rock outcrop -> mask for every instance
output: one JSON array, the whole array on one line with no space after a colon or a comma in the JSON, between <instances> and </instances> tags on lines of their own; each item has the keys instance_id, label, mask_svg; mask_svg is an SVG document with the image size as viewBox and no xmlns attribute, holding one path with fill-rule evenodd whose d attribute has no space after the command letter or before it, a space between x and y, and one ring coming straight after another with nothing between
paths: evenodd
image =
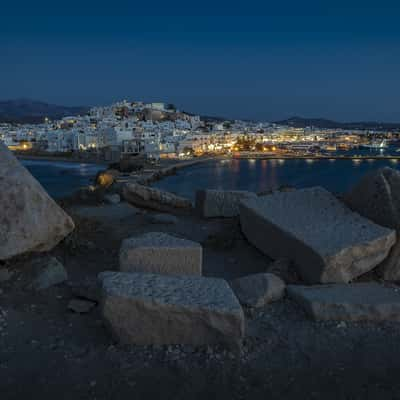
<instances>
[{"instance_id":1,"label":"rock outcrop","mask_svg":"<svg viewBox=\"0 0 400 400\"><path fill-rule=\"evenodd\" d=\"M239 215L239 202L244 199L256 198L257 196L255 193L247 191L240 191L238 190L234 191L212 190L200 190L196 192L196 199L195 204L196 212L201 216L205 218L220 217L234 217Z\"/></svg>"},{"instance_id":2,"label":"rock outcrop","mask_svg":"<svg viewBox=\"0 0 400 400\"><path fill-rule=\"evenodd\" d=\"M287 290L288 296L300 304L313 319L320 320L343 320L358 321L362 320L379 321L387 320L390 321L400 321L400 293L397 288L383 286L376 283L357 283L353 284L340 284L308 286L299 286L291 285L287 286Z\"/></svg>"},{"instance_id":3,"label":"rock outcrop","mask_svg":"<svg viewBox=\"0 0 400 400\"><path fill-rule=\"evenodd\" d=\"M0 144L0 260L4 260L26 252L41 252L50 250L55 246L74 229L74 224L71 218L62 210L33 177L19 162L1 142Z\"/></svg>"},{"instance_id":4,"label":"rock outcrop","mask_svg":"<svg viewBox=\"0 0 400 400\"><path fill-rule=\"evenodd\" d=\"M294 262L304 280L311 283L346 283L359 276L371 270L386 258L396 239L396 234L393 230L380 226L353 212L323 188L317 187L287 192L277 192L267 196L242 201L241 205L240 218L242 229L248 240L260 250L274 259L288 257Z\"/></svg>"},{"instance_id":5,"label":"rock outcrop","mask_svg":"<svg viewBox=\"0 0 400 400\"><path fill-rule=\"evenodd\" d=\"M220 343L235 346L239 344L244 335L244 315L239 303L226 281L221 279L186 276L170 276L154 274L124 273L116 272L104 272L99 275L102 288L102 297L101 306L103 316L117 340L123 343L145 345L186 344L195 345L216 344Z\"/></svg>"},{"instance_id":6,"label":"rock outcrop","mask_svg":"<svg viewBox=\"0 0 400 400\"><path fill-rule=\"evenodd\" d=\"M123 241L120 251L120 270L126 272L160 273L161 274L178 274L201 275L202 271L202 248L200 244L186 239L178 238L162 232L152 232L139 236L130 238Z\"/></svg>"},{"instance_id":7,"label":"rock outcrop","mask_svg":"<svg viewBox=\"0 0 400 400\"><path fill-rule=\"evenodd\" d=\"M134 183L126 183L123 188L123 196L125 200L136 206L148 208L156 210L169 212L172 209L188 210L192 208L192 204L190 200L177 196L171 193L160 190L155 188Z\"/></svg>"},{"instance_id":8,"label":"rock outcrop","mask_svg":"<svg viewBox=\"0 0 400 400\"><path fill-rule=\"evenodd\" d=\"M276 275L268 273L259 273L257 274L250 275L236 279L231 282L231 286L240 303L248 307L262 307L283 297L285 290L285 283Z\"/></svg>"},{"instance_id":9,"label":"rock outcrop","mask_svg":"<svg viewBox=\"0 0 400 400\"><path fill-rule=\"evenodd\" d=\"M389 228L396 229L398 236L400 231L400 172L389 167L385 167L366 175L344 196L344 200L349 207L360 214L378 224ZM400 280L400 242L398 239L388 256L379 267L385 280Z\"/></svg>"}]
</instances>

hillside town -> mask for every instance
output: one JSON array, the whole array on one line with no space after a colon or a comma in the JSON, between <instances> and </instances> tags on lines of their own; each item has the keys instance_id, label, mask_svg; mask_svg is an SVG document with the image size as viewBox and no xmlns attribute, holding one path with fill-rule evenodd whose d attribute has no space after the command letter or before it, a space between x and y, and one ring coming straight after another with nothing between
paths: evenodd
<instances>
[{"instance_id":1,"label":"hillside town","mask_svg":"<svg viewBox=\"0 0 400 400\"><path fill-rule=\"evenodd\" d=\"M172 104L158 103L130 102L125 100L108 106L91 108L86 115L76 116L67 116L55 121L45 118L42 124L0 124L0 139L12 150L40 154L71 154L82 153L95 155L105 161L111 162L118 161L122 158L139 155L152 160L163 158L189 158L206 154L233 154L241 152L261 153L267 155L299 155L332 154L338 151L345 151L361 147L383 150L392 141L397 141L399 133L395 131L385 132L378 132L362 130L326 129L311 127L300 128L273 123L236 120L227 120L203 117L179 110Z\"/></svg>"}]
</instances>

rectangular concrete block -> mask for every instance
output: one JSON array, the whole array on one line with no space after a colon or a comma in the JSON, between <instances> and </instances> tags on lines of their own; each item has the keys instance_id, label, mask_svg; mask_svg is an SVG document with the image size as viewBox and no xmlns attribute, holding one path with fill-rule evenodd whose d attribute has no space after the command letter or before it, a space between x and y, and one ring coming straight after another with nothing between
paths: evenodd
<instances>
[{"instance_id":1,"label":"rectangular concrete block","mask_svg":"<svg viewBox=\"0 0 400 400\"><path fill-rule=\"evenodd\" d=\"M102 286L102 314L114 335L120 342L130 344L150 345L179 344L201 345L218 343L237 346L240 342L244 335L244 315L239 303L226 281L220 279L191 276L171 276L155 274L125 273L117 272L105 272L98 275Z\"/></svg>"},{"instance_id":2,"label":"rectangular concrete block","mask_svg":"<svg viewBox=\"0 0 400 400\"><path fill-rule=\"evenodd\" d=\"M130 238L123 241L120 251L120 271L127 272L135 272L183 275L202 275L202 248L200 244L186 239L181 239L165 233L159 232L152 232L139 236Z\"/></svg>"},{"instance_id":3,"label":"rectangular concrete block","mask_svg":"<svg viewBox=\"0 0 400 400\"><path fill-rule=\"evenodd\" d=\"M324 285L304 286L288 285L287 290L288 296L300 304L313 319L320 320L342 320L359 321L363 320L378 321L388 320L389 321L400 321L400 292L398 288L388 287L375 283L356 283L354 284L340 284Z\"/></svg>"},{"instance_id":4,"label":"rectangular concrete block","mask_svg":"<svg viewBox=\"0 0 400 400\"><path fill-rule=\"evenodd\" d=\"M274 259L288 258L294 262L304 280L311 283L336 283L347 282L369 271L386 258L396 239L395 231L380 226L353 212L330 193L324 189L319 187L305 189L286 192L276 192L270 195L243 201L240 207L240 219L242 230L249 241L260 250Z\"/></svg>"},{"instance_id":5,"label":"rectangular concrete block","mask_svg":"<svg viewBox=\"0 0 400 400\"><path fill-rule=\"evenodd\" d=\"M201 216L206 218L219 217L234 217L239 215L239 204L241 200L258 197L255 193L247 191L240 191L238 190L234 191L212 190L200 190L196 192L195 208L197 213Z\"/></svg>"}]
</instances>

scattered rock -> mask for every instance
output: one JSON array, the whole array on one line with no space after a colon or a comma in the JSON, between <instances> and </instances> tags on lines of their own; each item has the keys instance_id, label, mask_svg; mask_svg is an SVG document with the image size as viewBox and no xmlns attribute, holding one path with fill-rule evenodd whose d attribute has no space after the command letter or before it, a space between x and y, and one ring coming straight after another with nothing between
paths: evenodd
<instances>
[{"instance_id":1,"label":"scattered rock","mask_svg":"<svg viewBox=\"0 0 400 400\"><path fill-rule=\"evenodd\" d=\"M385 167L366 175L344 196L344 200L349 207L360 214L378 224L386 227L396 229L398 234L400 231L400 172L389 167ZM393 247L389 255L382 263L379 268L385 280L400 280L400 241L398 238L396 243Z\"/></svg>"},{"instance_id":2,"label":"scattered rock","mask_svg":"<svg viewBox=\"0 0 400 400\"><path fill-rule=\"evenodd\" d=\"M65 282L68 278L67 272L62 264L55 258L51 256L51 258L43 260L39 259L34 261L32 264L33 269L38 270L37 275L29 286L30 289L37 290L41 290L46 289L52 286Z\"/></svg>"},{"instance_id":3,"label":"scattered rock","mask_svg":"<svg viewBox=\"0 0 400 400\"><path fill-rule=\"evenodd\" d=\"M108 194L104 195L104 200L109 204L116 204L120 203L121 199L119 194Z\"/></svg>"},{"instance_id":4,"label":"scattered rock","mask_svg":"<svg viewBox=\"0 0 400 400\"><path fill-rule=\"evenodd\" d=\"M180 221L179 220L176 216L169 214L154 214L152 215L148 215L149 222L155 224L176 224Z\"/></svg>"},{"instance_id":5,"label":"scattered rock","mask_svg":"<svg viewBox=\"0 0 400 400\"><path fill-rule=\"evenodd\" d=\"M0 260L5 260L17 255L29 252L41 252L50 250L75 229L72 220L50 197L42 187L11 153L4 144L0 143L0 207L1 211L0 218Z\"/></svg>"},{"instance_id":6,"label":"scattered rock","mask_svg":"<svg viewBox=\"0 0 400 400\"><path fill-rule=\"evenodd\" d=\"M95 302L82 299L72 299L68 304L68 309L74 312L79 313L87 313L91 311L96 305L97 303Z\"/></svg>"},{"instance_id":7,"label":"scattered rock","mask_svg":"<svg viewBox=\"0 0 400 400\"><path fill-rule=\"evenodd\" d=\"M262 307L269 303L279 300L283 297L285 290L285 283L276 275L268 273L258 273L233 280L231 284L235 294L239 298L240 303L248 307Z\"/></svg>"},{"instance_id":8,"label":"scattered rock","mask_svg":"<svg viewBox=\"0 0 400 400\"><path fill-rule=\"evenodd\" d=\"M270 195L242 201L240 211L240 218L242 230L249 241L264 253L275 259L285 257L289 257L296 264L303 279L311 283L333 283L347 282L371 270L385 259L396 239L395 231L377 225L349 209L326 190L319 187L286 192L276 192Z\"/></svg>"},{"instance_id":9,"label":"scattered rock","mask_svg":"<svg viewBox=\"0 0 400 400\"><path fill-rule=\"evenodd\" d=\"M287 286L288 296L300 304L313 319L320 320L341 320L358 321L362 320L379 321L387 320L390 321L400 321L400 288L387 287L374 283L357 283L353 284L339 284L307 286L299 286L291 285Z\"/></svg>"},{"instance_id":10,"label":"scattered rock","mask_svg":"<svg viewBox=\"0 0 400 400\"><path fill-rule=\"evenodd\" d=\"M226 281L220 279L191 276L172 276L153 274L125 273L114 272L104 272L99 275L103 290L102 309L103 316L119 341L125 343L146 345L183 344L199 345L219 343L233 345L238 345L244 335L244 315L239 303Z\"/></svg>"},{"instance_id":11,"label":"scattered rock","mask_svg":"<svg viewBox=\"0 0 400 400\"><path fill-rule=\"evenodd\" d=\"M148 208L167 212L172 209L178 209L189 210L193 207L191 201L168 192L142 185L133 183L126 183L123 188L123 196L125 200L136 206Z\"/></svg>"},{"instance_id":12,"label":"scattered rock","mask_svg":"<svg viewBox=\"0 0 400 400\"><path fill-rule=\"evenodd\" d=\"M120 251L120 270L126 272L143 272L167 274L188 274L201 275L202 271L202 248L200 244L189 240L175 237L165 233L157 232L151 232L141 236L125 239L122 244Z\"/></svg>"},{"instance_id":13,"label":"scattered rock","mask_svg":"<svg viewBox=\"0 0 400 400\"><path fill-rule=\"evenodd\" d=\"M204 218L219 217L233 217L239 215L239 202L244 199L254 198L258 197L255 193L247 191L234 191L212 190L200 190L196 192L195 208L198 214Z\"/></svg>"}]
</instances>

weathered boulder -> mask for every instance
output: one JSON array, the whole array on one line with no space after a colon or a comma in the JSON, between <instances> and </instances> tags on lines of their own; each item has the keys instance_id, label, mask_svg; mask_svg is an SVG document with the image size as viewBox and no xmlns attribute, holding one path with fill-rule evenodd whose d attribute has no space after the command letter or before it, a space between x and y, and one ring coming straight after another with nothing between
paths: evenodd
<instances>
[{"instance_id":1,"label":"weathered boulder","mask_svg":"<svg viewBox=\"0 0 400 400\"><path fill-rule=\"evenodd\" d=\"M48 251L55 246L74 229L74 224L71 218L62 210L33 177L19 162L1 142L0 145L0 260L4 260L23 253Z\"/></svg>"},{"instance_id":2,"label":"weathered boulder","mask_svg":"<svg viewBox=\"0 0 400 400\"><path fill-rule=\"evenodd\" d=\"M68 310L72 311L76 313L83 314L88 313L95 307L97 303L96 302L84 299L74 298L76 299L71 299L68 304Z\"/></svg>"},{"instance_id":3,"label":"weathered boulder","mask_svg":"<svg viewBox=\"0 0 400 400\"><path fill-rule=\"evenodd\" d=\"M356 283L352 284L342 284L303 286L288 285L287 290L288 296L300 304L313 319L320 320L345 320L358 321L363 320L380 321L384 320L395 321L400 321L400 292L398 288L388 287L374 283Z\"/></svg>"},{"instance_id":4,"label":"weathered boulder","mask_svg":"<svg viewBox=\"0 0 400 400\"><path fill-rule=\"evenodd\" d=\"M51 258L39 259L34 260L31 264L31 268L35 273L36 275L32 282L28 285L30 289L37 290L43 290L55 285L65 282L68 278L67 272L62 264L54 257L49 257Z\"/></svg>"},{"instance_id":5,"label":"weathered boulder","mask_svg":"<svg viewBox=\"0 0 400 400\"><path fill-rule=\"evenodd\" d=\"M180 197L168 192L160 190L155 188L134 183L126 183L123 187L123 196L125 200L136 206L149 208L161 211L168 211L172 209L177 209L188 210L192 208L192 204L190 200Z\"/></svg>"},{"instance_id":6,"label":"weathered boulder","mask_svg":"<svg viewBox=\"0 0 400 400\"><path fill-rule=\"evenodd\" d=\"M366 175L344 196L344 200L349 207L363 216L380 225L395 229L399 234L400 230L400 172L389 167L385 167ZM398 239L388 256L379 267L383 274L384 279L389 280L400 280L400 242Z\"/></svg>"},{"instance_id":7,"label":"weathered boulder","mask_svg":"<svg viewBox=\"0 0 400 400\"><path fill-rule=\"evenodd\" d=\"M353 212L326 190L319 187L311 188L287 192L276 192L268 196L242 201L240 215L242 230L249 241L264 253L275 259L280 258L290 258L295 264L304 280L313 283L336 283L347 282L369 271L386 258L396 239L395 231L380 226Z\"/></svg>"},{"instance_id":8,"label":"weathered boulder","mask_svg":"<svg viewBox=\"0 0 400 400\"><path fill-rule=\"evenodd\" d=\"M171 276L152 274L105 272L99 275L102 287L102 313L105 320L118 340L123 343L145 345L185 344L194 345L217 344L239 345L244 335L244 316L240 305L226 281L220 279L189 276Z\"/></svg>"},{"instance_id":9,"label":"weathered boulder","mask_svg":"<svg viewBox=\"0 0 400 400\"><path fill-rule=\"evenodd\" d=\"M259 273L257 274L250 275L236 279L231 282L231 286L235 294L238 298L241 304L250 307L262 307L269 303L279 300L283 297L285 290L285 283L276 275L268 273Z\"/></svg>"},{"instance_id":10,"label":"weathered boulder","mask_svg":"<svg viewBox=\"0 0 400 400\"><path fill-rule=\"evenodd\" d=\"M255 193L247 191L240 191L238 190L234 191L212 190L198 190L196 193L195 207L198 214L204 218L221 217L234 217L239 215L239 202L244 199L254 198L258 197Z\"/></svg>"},{"instance_id":11,"label":"weathered boulder","mask_svg":"<svg viewBox=\"0 0 400 400\"><path fill-rule=\"evenodd\" d=\"M122 243L119 256L120 260L120 270L126 272L160 273L161 274L184 274L201 275L202 271L202 248L200 244L186 239L178 238L162 232L151 232L143 235L126 239Z\"/></svg>"}]
</instances>

